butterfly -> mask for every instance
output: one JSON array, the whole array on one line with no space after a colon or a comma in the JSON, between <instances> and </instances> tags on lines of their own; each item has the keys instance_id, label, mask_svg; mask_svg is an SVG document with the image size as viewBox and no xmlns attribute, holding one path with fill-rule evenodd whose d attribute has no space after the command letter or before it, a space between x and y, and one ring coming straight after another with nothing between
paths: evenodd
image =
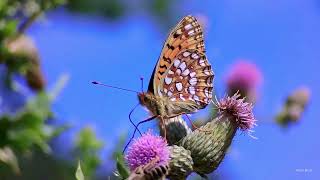
<instances>
[{"instance_id":1,"label":"butterfly","mask_svg":"<svg viewBox=\"0 0 320 180\"><path fill-rule=\"evenodd\" d=\"M152 117L138 123L142 123L150 120L156 118L160 119L160 124L163 129L165 120L185 114L195 113L197 111L206 107L211 102L212 96L214 74L209 63L205 53L204 41L202 28L194 16L188 15L182 19L170 33L164 45L160 56L151 76L147 92L138 93L138 97L140 104L146 107L151 112Z\"/></svg>"}]
</instances>

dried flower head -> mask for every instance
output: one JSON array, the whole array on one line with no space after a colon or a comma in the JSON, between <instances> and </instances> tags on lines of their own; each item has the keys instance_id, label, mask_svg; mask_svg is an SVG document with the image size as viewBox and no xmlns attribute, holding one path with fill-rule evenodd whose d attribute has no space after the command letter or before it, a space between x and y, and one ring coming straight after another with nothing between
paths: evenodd
<instances>
[{"instance_id":1,"label":"dried flower head","mask_svg":"<svg viewBox=\"0 0 320 180\"><path fill-rule=\"evenodd\" d=\"M142 166L147 164L156 158L160 158L159 159L155 165L156 166L166 165L169 161L169 155L170 153L166 140L160 136L157 136L153 135L150 131L146 133L142 135L143 136L139 138L135 140L134 140L133 144L129 147L127 155L125 157L131 171L134 171L137 167Z\"/></svg>"},{"instance_id":2,"label":"dried flower head","mask_svg":"<svg viewBox=\"0 0 320 180\"><path fill-rule=\"evenodd\" d=\"M29 58L33 64L39 65L39 53L37 48L33 40L29 37L25 35L22 35L17 38L18 39L10 40L11 41L7 40L5 43L7 44L5 44L9 51L9 52L14 54L21 55L25 56Z\"/></svg>"},{"instance_id":3,"label":"dried flower head","mask_svg":"<svg viewBox=\"0 0 320 180\"><path fill-rule=\"evenodd\" d=\"M239 99L240 95L237 91L233 96L227 96L223 98L219 101L217 101L216 105L219 112L222 116L222 117L226 117L232 119L240 129L244 131L252 129L256 124L256 120L252 111L253 107L251 103L244 102L244 98Z\"/></svg>"},{"instance_id":4,"label":"dried flower head","mask_svg":"<svg viewBox=\"0 0 320 180\"><path fill-rule=\"evenodd\" d=\"M310 89L307 87L301 87L297 89L288 97L287 102L288 105L293 104L297 104L303 107L308 103L310 99L311 93Z\"/></svg>"},{"instance_id":5,"label":"dried flower head","mask_svg":"<svg viewBox=\"0 0 320 180\"><path fill-rule=\"evenodd\" d=\"M277 114L276 118L276 122L280 125L284 127L286 127L290 124L298 123L300 118L301 120L302 115L305 110L308 103L310 99L311 93L309 88L305 87L301 87L301 88L296 89L291 95L287 97L286 101L281 111Z\"/></svg>"}]
</instances>

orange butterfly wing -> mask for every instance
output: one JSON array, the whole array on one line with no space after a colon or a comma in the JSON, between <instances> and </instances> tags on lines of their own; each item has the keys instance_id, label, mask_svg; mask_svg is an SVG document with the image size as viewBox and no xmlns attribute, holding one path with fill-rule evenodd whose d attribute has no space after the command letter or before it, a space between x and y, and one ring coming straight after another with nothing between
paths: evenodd
<instances>
[{"instance_id":1,"label":"orange butterfly wing","mask_svg":"<svg viewBox=\"0 0 320 180\"><path fill-rule=\"evenodd\" d=\"M189 16L184 17L170 33L164 45L159 59L149 83L149 91L159 96L170 96L172 101L180 100L182 101L191 100L204 107L208 104L212 97L212 89L213 73L210 65L205 55L205 49L202 29L195 17L189 15Z\"/></svg>"}]
</instances>

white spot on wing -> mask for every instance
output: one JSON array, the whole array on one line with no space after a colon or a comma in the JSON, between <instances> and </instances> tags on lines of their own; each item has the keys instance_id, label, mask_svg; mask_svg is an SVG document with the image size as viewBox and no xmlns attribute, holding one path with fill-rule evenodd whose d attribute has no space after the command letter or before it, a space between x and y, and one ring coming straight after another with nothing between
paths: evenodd
<instances>
[{"instance_id":1,"label":"white spot on wing","mask_svg":"<svg viewBox=\"0 0 320 180\"><path fill-rule=\"evenodd\" d=\"M179 66L180 62L180 60L176 59L174 61L174 66L177 68Z\"/></svg>"},{"instance_id":2,"label":"white spot on wing","mask_svg":"<svg viewBox=\"0 0 320 180\"><path fill-rule=\"evenodd\" d=\"M184 62L182 63L181 63L179 67L180 67L181 71L184 71L186 67L186 63Z\"/></svg>"},{"instance_id":3,"label":"white spot on wing","mask_svg":"<svg viewBox=\"0 0 320 180\"><path fill-rule=\"evenodd\" d=\"M199 62L200 66L206 66L205 63L206 62L202 59L200 59Z\"/></svg>"},{"instance_id":4,"label":"white spot on wing","mask_svg":"<svg viewBox=\"0 0 320 180\"><path fill-rule=\"evenodd\" d=\"M183 54L184 57L188 57L191 53L187 51L186 50Z\"/></svg>"},{"instance_id":5,"label":"white spot on wing","mask_svg":"<svg viewBox=\"0 0 320 180\"><path fill-rule=\"evenodd\" d=\"M193 98L194 100L199 101L200 100L198 96L194 95Z\"/></svg>"},{"instance_id":6,"label":"white spot on wing","mask_svg":"<svg viewBox=\"0 0 320 180\"><path fill-rule=\"evenodd\" d=\"M182 84L183 83L178 82L180 83L176 83L176 87L178 91L181 91L183 87Z\"/></svg>"},{"instance_id":7,"label":"white spot on wing","mask_svg":"<svg viewBox=\"0 0 320 180\"><path fill-rule=\"evenodd\" d=\"M169 69L168 74L174 74L174 73L171 69L170 71Z\"/></svg>"},{"instance_id":8,"label":"white spot on wing","mask_svg":"<svg viewBox=\"0 0 320 180\"><path fill-rule=\"evenodd\" d=\"M172 92L170 91L169 90L167 94L169 97L172 96Z\"/></svg>"},{"instance_id":9,"label":"white spot on wing","mask_svg":"<svg viewBox=\"0 0 320 180\"><path fill-rule=\"evenodd\" d=\"M180 94L180 100L181 98L184 102L186 99L182 96L184 95Z\"/></svg>"},{"instance_id":10,"label":"white spot on wing","mask_svg":"<svg viewBox=\"0 0 320 180\"><path fill-rule=\"evenodd\" d=\"M186 69L182 74L183 76L187 76L190 72L189 69Z\"/></svg>"},{"instance_id":11,"label":"white spot on wing","mask_svg":"<svg viewBox=\"0 0 320 180\"><path fill-rule=\"evenodd\" d=\"M192 30L188 32L188 35L193 35L194 34L194 30Z\"/></svg>"},{"instance_id":12,"label":"white spot on wing","mask_svg":"<svg viewBox=\"0 0 320 180\"><path fill-rule=\"evenodd\" d=\"M205 89L204 92L205 92L205 96L208 97L209 97L209 93L208 89Z\"/></svg>"},{"instance_id":13,"label":"white spot on wing","mask_svg":"<svg viewBox=\"0 0 320 180\"><path fill-rule=\"evenodd\" d=\"M191 24L187 24L184 28L187 30L191 29L192 27L192 25Z\"/></svg>"},{"instance_id":14,"label":"white spot on wing","mask_svg":"<svg viewBox=\"0 0 320 180\"><path fill-rule=\"evenodd\" d=\"M204 73L207 75L211 75L211 73L209 69L205 69L207 70L204 70Z\"/></svg>"},{"instance_id":15,"label":"white spot on wing","mask_svg":"<svg viewBox=\"0 0 320 180\"><path fill-rule=\"evenodd\" d=\"M194 53L190 56L194 59L198 59L200 56L198 54Z\"/></svg>"},{"instance_id":16,"label":"white spot on wing","mask_svg":"<svg viewBox=\"0 0 320 180\"><path fill-rule=\"evenodd\" d=\"M197 78L191 78L189 81L189 82L192 86L197 84Z\"/></svg>"},{"instance_id":17,"label":"white spot on wing","mask_svg":"<svg viewBox=\"0 0 320 180\"><path fill-rule=\"evenodd\" d=\"M165 83L168 85L172 82L172 78L166 77L165 79Z\"/></svg>"},{"instance_id":18,"label":"white spot on wing","mask_svg":"<svg viewBox=\"0 0 320 180\"><path fill-rule=\"evenodd\" d=\"M195 72L191 72L190 75L191 78L195 76L197 74Z\"/></svg>"},{"instance_id":19,"label":"white spot on wing","mask_svg":"<svg viewBox=\"0 0 320 180\"><path fill-rule=\"evenodd\" d=\"M181 70L179 69L176 70L177 75L180 75L181 74Z\"/></svg>"},{"instance_id":20,"label":"white spot on wing","mask_svg":"<svg viewBox=\"0 0 320 180\"><path fill-rule=\"evenodd\" d=\"M192 86L190 86L189 89L189 93L191 94L195 94L195 88Z\"/></svg>"}]
</instances>

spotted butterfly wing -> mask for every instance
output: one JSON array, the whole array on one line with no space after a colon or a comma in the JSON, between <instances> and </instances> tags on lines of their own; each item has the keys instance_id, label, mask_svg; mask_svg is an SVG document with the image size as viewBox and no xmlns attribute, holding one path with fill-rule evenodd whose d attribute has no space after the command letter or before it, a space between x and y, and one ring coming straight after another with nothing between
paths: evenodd
<instances>
[{"instance_id":1,"label":"spotted butterfly wing","mask_svg":"<svg viewBox=\"0 0 320 180\"><path fill-rule=\"evenodd\" d=\"M150 81L148 91L153 93L158 96L164 96L169 97L171 101L185 101L197 103L199 109L207 106L212 98L213 80L213 73L210 65L205 55L205 50L204 46L203 33L200 25L193 16L185 16L171 32L167 40L164 45L163 49Z\"/></svg>"}]
</instances>

